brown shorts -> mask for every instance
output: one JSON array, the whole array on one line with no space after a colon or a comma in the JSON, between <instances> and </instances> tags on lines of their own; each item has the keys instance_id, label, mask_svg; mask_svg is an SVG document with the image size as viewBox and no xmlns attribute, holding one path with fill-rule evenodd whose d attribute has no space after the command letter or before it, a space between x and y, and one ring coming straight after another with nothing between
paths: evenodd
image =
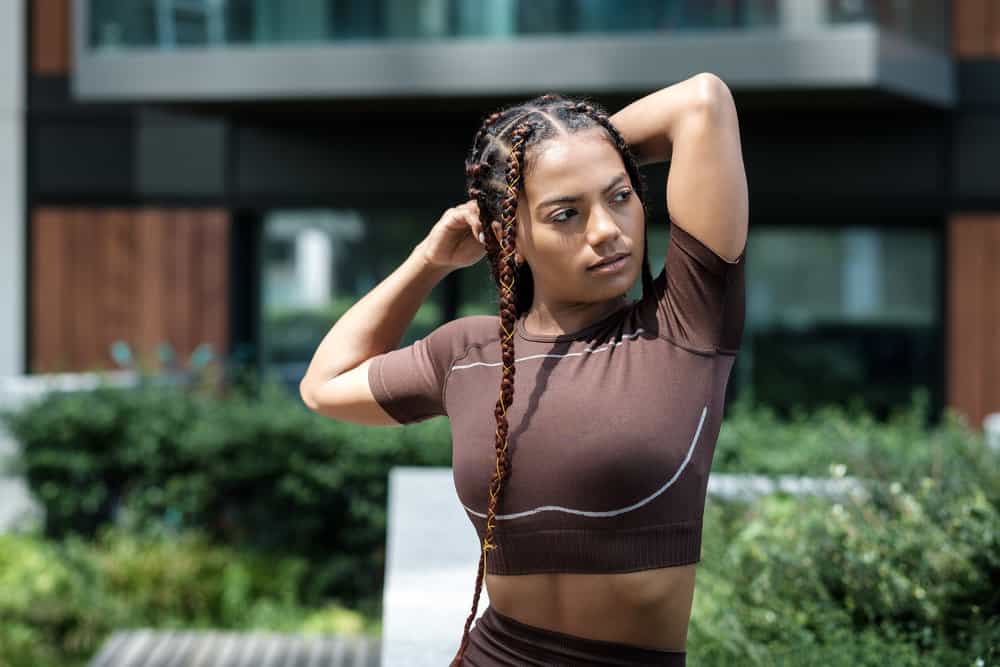
<instances>
[{"instance_id":1,"label":"brown shorts","mask_svg":"<svg viewBox=\"0 0 1000 667\"><path fill-rule=\"evenodd\" d=\"M488 605L482 616L476 620L469 634L469 639L461 664L471 667L520 667L526 665L543 667L564 666L645 666L684 667L686 652L655 649L580 637L525 624L502 614Z\"/></svg>"}]
</instances>

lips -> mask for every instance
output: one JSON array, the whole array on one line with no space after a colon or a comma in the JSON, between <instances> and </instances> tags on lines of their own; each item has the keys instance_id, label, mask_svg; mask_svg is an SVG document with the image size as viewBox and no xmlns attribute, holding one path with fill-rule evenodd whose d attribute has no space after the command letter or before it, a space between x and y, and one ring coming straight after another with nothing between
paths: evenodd
<instances>
[{"instance_id":1,"label":"lips","mask_svg":"<svg viewBox=\"0 0 1000 667\"><path fill-rule=\"evenodd\" d=\"M618 253L605 259L596 264L590 266L589 269L593 269L608 264L610 264L623 257L627 257L630 253Z\"/></svg>"}]
</instances>

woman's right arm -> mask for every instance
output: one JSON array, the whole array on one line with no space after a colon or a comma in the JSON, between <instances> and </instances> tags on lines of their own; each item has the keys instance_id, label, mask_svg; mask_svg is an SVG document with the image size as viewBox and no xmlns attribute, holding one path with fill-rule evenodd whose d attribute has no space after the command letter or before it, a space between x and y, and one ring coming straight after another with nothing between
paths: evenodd
<instances>
[{"instance_id":1,"label":"woman's right arm","mask_svg":"<svg viewBox=\"0 0 1000 667\"><path fill-rule=\"evenodd\" d=\"M396 349L417 311L437 284L452 271L475 262L484 255L482 246L475 238L480 230L477 208L474 202L447 210L427 237L416 246L402 264L343 314L321 341L300 383L300 396L311 410L335 419L371 425L399 425L376 403L368 384L367 371L370 358Z\"/></svg>"},{"instance_id":2,"label":"woman's right arm","mask_svg":"<svg viewBox=\"0 0 1000 667\"><path fill-rule=\"evenodd\" d=\"M365 423L388 424L395 423L374 401L368 388L366 361L377 355L396 348L420 307L433 289L451 270L427 262L422 241L398 268L352 306L338 319L319 345L300 384L300 396L310 409L334 418L346 419L348 415L337 411L352 411L350 422L362 417ZM352 371L354 376L335 381ZM371 408L362 408L369 403Z\"/></svg>"}]
</instances>

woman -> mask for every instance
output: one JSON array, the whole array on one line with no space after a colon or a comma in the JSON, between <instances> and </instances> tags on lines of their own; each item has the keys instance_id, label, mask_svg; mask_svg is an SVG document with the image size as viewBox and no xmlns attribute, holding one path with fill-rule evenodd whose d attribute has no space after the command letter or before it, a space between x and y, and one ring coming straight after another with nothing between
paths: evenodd
<instances>
[{"instance_id":1,"label":"woman","mask_svg":"<svg viewBox=\"0 0 1000 667\"><path fill-rule=\"evenodd\" d=\"M446 211L405 263L350 309L323 339L300 386L308 407L336 419L375 425L408 424L442 414L451 419L455 488L483 543L472 606L453 665L684 665L708 474L721 421L726 387L742 336L744 317L744 261L749 205L735 105L727 87L717 76L704 72L641 98L609 117L597 105L551 93L489 115L475 136L466 167L469 202ZM477 263L485 253L499 291L499 316L468 316L446 323L411 345L394 349L426 295L448 272ZM644 184L638 166L670 159L667 198L672 226L665 264L655 279L649 267ZM490 604L471 630L485 576ZM642 299L630 302L626 294L642 272ZM499 399L489 396L499 378Z\"/></svg>"}]
</instances>

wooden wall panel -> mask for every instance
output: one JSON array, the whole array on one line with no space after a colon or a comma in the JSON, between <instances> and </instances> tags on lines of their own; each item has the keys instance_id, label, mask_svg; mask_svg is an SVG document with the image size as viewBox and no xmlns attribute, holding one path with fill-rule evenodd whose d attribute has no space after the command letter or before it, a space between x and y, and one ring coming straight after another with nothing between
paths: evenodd
<instances>
[{"instance_id":1,"label":"wooden wall panel","mask_svg":"<svg viewBox=\"0 0 1000 667\"><path fill-rule=\"evenodd\" d=\"M996 0L990 0L988 8L989 13L987 17L987 56L995 58L1000 57L1000 3Z\"/></svg>"},{"instance_id":2,"label":"wooden wall panel","mask_svg":"<svg viewBox=\"0 0 1000 667\"><path fill-rule=\"evenodd\" d=\"M31 320L32 351L31 370L44 371L72 366L72 361L67 355L71 347L70 319L67 315L70 303L65 288L69 272L69 255L66 251L66 234L63 226L65 215L58 211L40 210L33 217ZM34 323L44 323L43 327Z\"/></svg>"},{"instance_id":3,"label":"wooden wall panel","mask_svg":"<svg viewBox=\"0 0 1000 667\"><path fill-rule=\"evenodd\" d=\"M132 212L125 209L105 210L101 223L104 228L98 236L101 243L99 270L100 278L96 287L100 314L98 339L105 349L99 349L95 362L99 363L107 353L105 342L121 340L136 346L138 328L137 323L130 315L131 309L142 302L138 297L137 281L133 278L138 268L132 265L135 255L137 231Z\"/></svg>"},{"instance_id":4,"label":"wooden wall panel","mask_svg":"<svg viewBox=\"0 0 1000 667\"><path fill-rule=\"evenodd\" d=\"M1000 412L1000 215L994 215L988 227L988 238L985 246L986 268L986 301L984 309L987 317L986 328L986 338L984 354L984 367L986 376L985 387L986 402L983 413Z\"/></svg>"},{"instance_id":5,"label":"wooden wall panel","mask_svg":"<svg viewBox=\"0 0 1000 667\"><path fill-rule=\"evenodd\" d=\"M996 342L1000 337L1000 215L960 214L949 220L948 335L948 405L966 416L972 428L981 429L984 416L992 412L1000 412L1000 350Z\"/></svg>"},{"instance_id":6,"label":"wooden wall panel","mask_svg":"<svg viewBox=\"0 0 1000 667\"><path fill-rule=\"evenodd\" d=\"M996 0L953 0L952 7L953 54L959 59L988 58L1000 58L1000 3Z\"/></svg>"},{"instance_id":7,"label":"wooden wall panel","mask_svg":"<svg viewBox=\"0 0 1000 667\"><path fill-rule=\"evenodd\" d=\"M135 215L136 225L137 255L143 258L143 268L134 272L137 284L138 302L142 305L136 318L136 338L139 350L137 357L144 368L152 368L157 366L156 347L158 343L166 338L166 324L168 320L166 309L166 260L169 256L161 250L168 244L168 222L158 211L142 210Z\"/></svg>"},{"instance_id":8,"label":"wooden wall panel","mask_svg":"<svg viewBox=\"0 0 1000 667\"><path fill-rule=\"evenodd\" d=\"M33 52L32 57L32 73L36 75L68 75L71 68L71 15L70 0L31 0Z\"/></svg>"},{"instance_id":9,"label":"wooden wall panel","mask_svg":"<svg viewBox=\"0 0 1000 667\"><path fill-rule=\"evenodd\" d=\"M153 210L61 208L39 208L33 214L31 372L61 372L116 368L110 352L112 343L120 340L129 344L136 359L147 369L158 369L157 346L169 342L181 367L187 367L192 352L202 343L209 343L217 356L226 356L228 343L228 276L229 214L216 210Z\"/></svg>"},{"instance_id":10,"label":"wooden wall panel","mask_svg":"<svg viewBox=\"0 0 1000 667\"><path fill-rule=\"evenodd\" d=\"M84 209L74 210L69 222L71 262L70 280L67 286L70 297L70 308L73 318L74 341L70 348L74 367L79 369L101 368L101 342L98 330L100 304L98 300L100 280L98 273L101 267L100 244L96 242L102 230L99 225L98 212Z\"/></svg>"},{"instance_id":11,"label":"wooden wall panel","mask_svg":"<svg viewBox=\"0 0 1000 667\"><path fill-rule=\"evenodd\" d=\"M218 353L219 347L211 341L216 340L229 341L229 261L229 218L223 211L206 213L199 228L200 234L199 252L196 257L199 264L200 275L198 283L199 315L195 326L196 341L212 343L214 352Z\"/></svg>"}]
</instances>

